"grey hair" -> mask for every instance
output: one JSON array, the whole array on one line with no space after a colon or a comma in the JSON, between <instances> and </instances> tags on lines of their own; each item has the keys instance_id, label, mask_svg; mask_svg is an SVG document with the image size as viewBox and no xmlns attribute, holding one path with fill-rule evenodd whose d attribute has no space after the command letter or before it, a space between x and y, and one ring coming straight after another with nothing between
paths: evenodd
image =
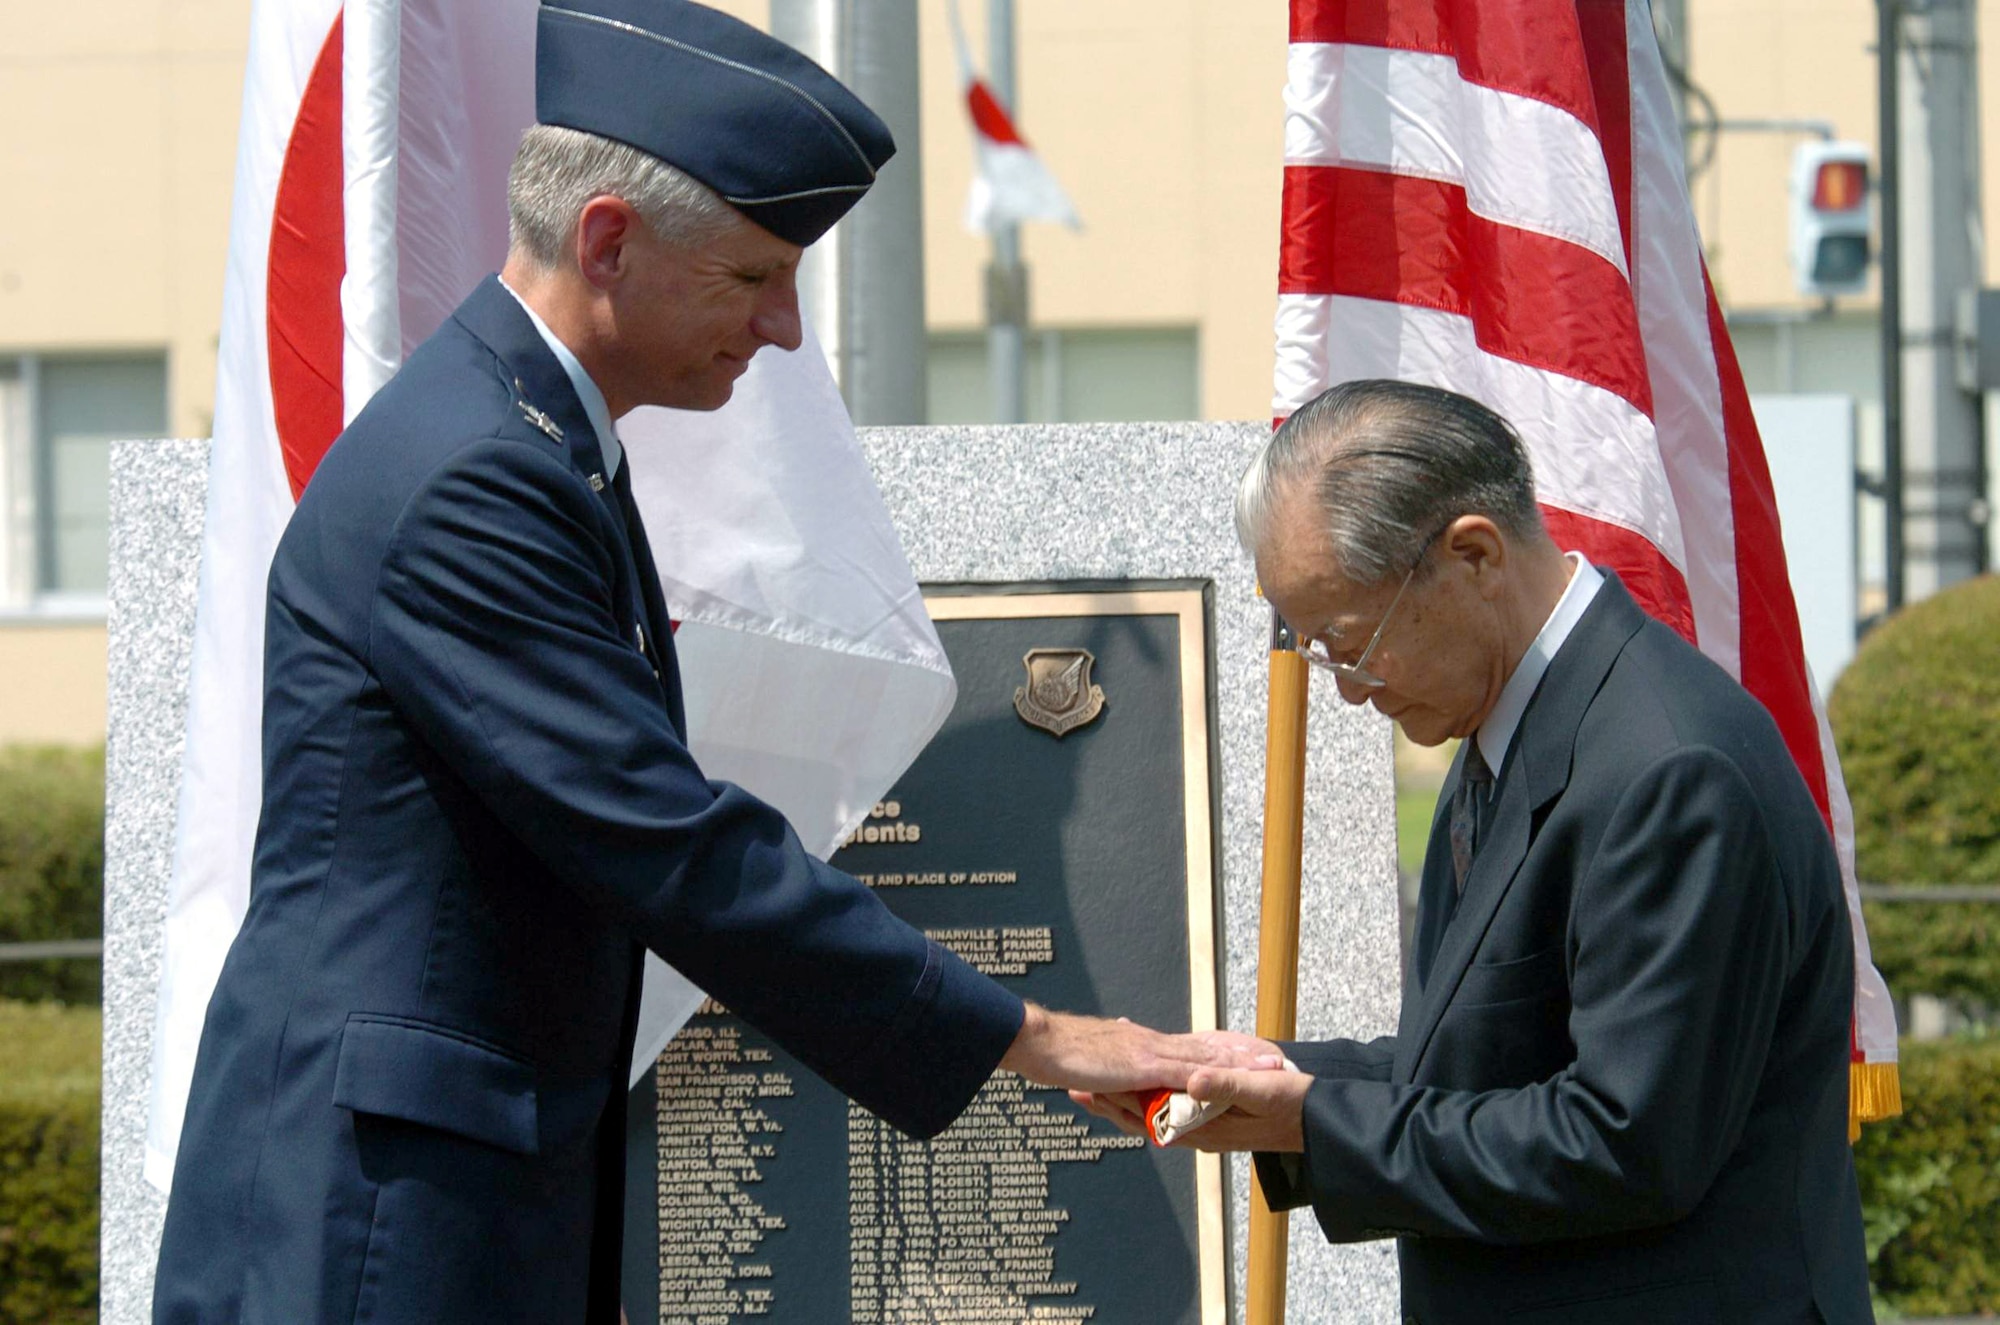
<instances>
[{"instance_id":1,"label":"grey hair","mask_svg":"<svg viewBox=\"0 0 2000 1325\"><path fill-rule=\"evenodd\" d=\"M660 240L683 247L694 247L720 236L742 218L717 193L673 166L621 142L566 127L538 124L526 130L509 174L510 246L547 270L561 264L584 206L593 197L610 194L628 202Z\"/></svg>"},{"instance_id":2,"label":"grey hair","mask_svg":"<svg viewBox=\"0 0 2000 1325\"><path fill-rule=\"evenodd\" d=\"M1310 480L1333 557L1343 575L1366 586L1401 576L1420 559L1428 541L1461 514L1483 515L1510 537L1523 538L1543 534L1529 458L1520 438L1503 418L1475 400L1445 390L1391 379L1350 381L1328 389L1290 416L1266 443L1242 476L1234 508L1238 539L1253 555L1265 536L1275 501L1298 481Z\"/></svg>"}]
</instances>

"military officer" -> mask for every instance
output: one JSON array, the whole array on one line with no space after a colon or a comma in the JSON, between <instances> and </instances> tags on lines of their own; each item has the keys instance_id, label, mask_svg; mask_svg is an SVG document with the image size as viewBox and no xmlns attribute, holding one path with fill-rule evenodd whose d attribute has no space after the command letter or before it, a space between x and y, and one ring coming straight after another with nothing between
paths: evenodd
<instances>
[{"instance_id":1,"label":"military officer","mask_svg":"<svg viewBox=\"0 0 2000 1325\"><path fill-rule=\"evenodd\" d=\"M884 125L835 80L795 51L722 14L681 0L564 0L539 11L537 111L510 178L512 251L331 447L284 534L269 577L263 795L249 910L209 1006L167 1216L153 1309L158 1323L617 1321L624 1091L644 949L651 948L867 1108L916 1136L943 1129L998 1066L1046 1083L1105 1090L1184 1084L1192 1065L1227 1051L1205 1042L1030 1007L889 913L867 888L811 857L779 814L739 788L707 780L689 754L670 626L637 511L613 420L636 406L720 407L754 354L801 343L795 280L799 256L862 196L894 148Z\"/></svg>"}]
</instances>

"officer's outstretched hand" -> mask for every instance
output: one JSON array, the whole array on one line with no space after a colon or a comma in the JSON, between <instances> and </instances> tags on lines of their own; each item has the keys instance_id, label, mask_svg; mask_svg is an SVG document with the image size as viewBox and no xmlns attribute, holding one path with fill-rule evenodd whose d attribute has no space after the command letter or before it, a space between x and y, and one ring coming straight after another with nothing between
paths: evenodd
<instances>
[{"instance_id":1,"label":"officer's outstretched hand","mask_svg":"<svg viewBox=\"0 0 2000 1325\"><path fill-rule=\"evenodd\" d=\"M1203 1069L1265 1070L1282 1066L1283 1059L1274 1046L1253 1037L1223 1033L1167 1034L1124 1020L1113 1020L1054 1012L1030 1002L1021 1030L999 1065L1034 1082L1084 1092L1133 1092L1157 1089L1184 1090L1194 1072Z\"/></svg>"}]
</instances>

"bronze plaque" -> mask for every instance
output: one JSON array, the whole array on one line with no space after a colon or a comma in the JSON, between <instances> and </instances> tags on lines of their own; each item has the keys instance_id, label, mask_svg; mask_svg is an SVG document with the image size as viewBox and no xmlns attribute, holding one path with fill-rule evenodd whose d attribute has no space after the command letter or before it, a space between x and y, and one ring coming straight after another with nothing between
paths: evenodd
<instances>
[{"instance_id":1,"label":"bronze plaque","mask_svg":"<svg viewBox=\"0 0 2000 1325\"><path fill-rule=\"evenodd\" d=\"M844 1099L752 1027L714 1008L695 1017L632 1095L628 1154L625 1298L632 1325L727 1325L731 1322L1136 1322L1223 1325L1227 1317L1223 1165L1214 1157L1150 1148L1075 1109L1064 1095L1003 1074L987 1085L958 1122L931 1143L912 1142ZM1219 1025L1219 896L1209 591L1203 581L1148 585L931 588L926 599L960 684L959 703L936 738L833 860L872 886L893 910L1020 994L1056 1008L1120 1016L1174 1029Z\"/></svg>"}]
</instances>

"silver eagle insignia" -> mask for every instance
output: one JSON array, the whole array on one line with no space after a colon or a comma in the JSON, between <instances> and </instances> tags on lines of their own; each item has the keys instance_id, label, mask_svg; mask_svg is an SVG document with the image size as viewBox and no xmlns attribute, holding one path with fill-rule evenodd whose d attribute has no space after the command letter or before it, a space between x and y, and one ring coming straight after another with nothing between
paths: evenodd
<instances>
[{"instance_id":1,"label":"silver eagle insignia","mask_svg":"<svg viewBox=\"0 0 2000 1325\"><path fill-rule=\"evenodd\" d=\"M563 429L547 413L520 396L521 384L518 378L514 381L516 396L515 405L527 422L559 445L564 442Z\"/></svg>"},{"instance_id":2,"label":"silver eagle insignia","mask_svg":"<svg viewBox=\"0 0 2000 1325\"><path fill-rule=\"evenodd\" d=\"M1014 705L1022 720L1059 738L1097 719L1105 705L1103 688L1091 683L1091 669L1096 661L1093 654L1083 649L1031 649L1023 658L1027 673L1027 683L1015 691Z\"/></svg>"}]
</instances>

